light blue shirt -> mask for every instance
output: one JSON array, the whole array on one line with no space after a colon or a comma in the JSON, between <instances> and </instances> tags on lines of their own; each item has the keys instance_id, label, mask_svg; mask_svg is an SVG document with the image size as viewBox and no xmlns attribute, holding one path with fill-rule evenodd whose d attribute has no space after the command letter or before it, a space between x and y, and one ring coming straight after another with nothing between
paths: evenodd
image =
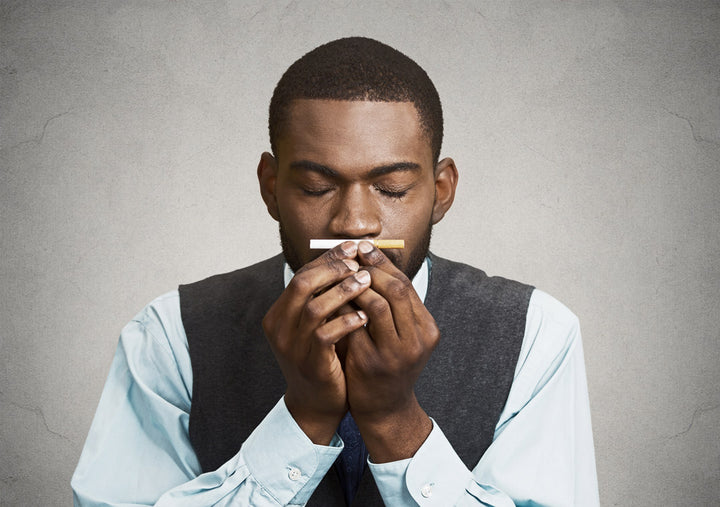
<instances>
[{"instance_id":1,"label":"light blue shirt","mask_svg":"<svg viewBox=\"0 0 720 507\"><path fill-rule=\"evenodd\" d=\"M76 506L158 505L179 507L304 505L343 448L342 440L336 435L329 446L314 445L293 420L282 397L243 444L236 455L214 472L203 473L190 443L188 430L193 378L187 340L181 318L178 291L173 291L154 300L123 329L105 387L72 482ZM536 288L530 298L525 333L509 397L496 426L493 442L474 469L467 469L435 422L431 433L413 458L389 463L368 463L384 501L388 506L510 506L514 505L599 506L592 431L581 337L577 317L552 297ZM427 262L412 282L424 302L428 281ZM286 265L286 284L293 275Z\"/></svg>"}]
</instances>

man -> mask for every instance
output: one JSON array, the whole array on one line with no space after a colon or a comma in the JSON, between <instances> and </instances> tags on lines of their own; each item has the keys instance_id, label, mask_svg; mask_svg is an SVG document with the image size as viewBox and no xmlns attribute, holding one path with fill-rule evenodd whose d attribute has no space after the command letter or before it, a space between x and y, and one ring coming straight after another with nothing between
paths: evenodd
<instances>
[{"instance_id":1,"label":"man","mask_svg":"<svg viewBox=\"0 0 720 507\"><path fill-rule=\"evenodd\" d=\"M451 207L459 174L451 158L439 158L442 135L442 112L436 90L423 70L406 56L374 40L349 37L320 46L293 64L279 82L270 104L271 153L262 154L257 171L262 197L271 216L279 223L283 255L247 268L185 286L154 301L123 330L111 371L72 484L77 505L447 505L598 505L592 437L580 335L576 317L550 296L518 282L488 277L481 271L428 254L432 227ZM367 240L343 243L326 252L310 249L311 238ZM380 250L371 241L379 239L403 239L404 249Z\"/></svg>"}]
</instances>

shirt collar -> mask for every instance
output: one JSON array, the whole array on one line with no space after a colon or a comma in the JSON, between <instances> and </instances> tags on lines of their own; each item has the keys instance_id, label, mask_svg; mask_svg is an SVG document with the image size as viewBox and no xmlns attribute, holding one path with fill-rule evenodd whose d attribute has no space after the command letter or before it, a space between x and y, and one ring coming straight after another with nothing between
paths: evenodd
<instances>
[{"instance_id":1,"label":"shirt collar","mask_svg":"<svg viewBox=\"0 0 720 507\"><path fill-rule=\"evenodd\" d=\"M421 301L425 302L429 279L429 268L430 258L426 256L425 263L424 261L412 281L413 286ZM284 284L286 287L294 275L293 271L287 263L284 263Z\"/></svg>"}]
</instances>

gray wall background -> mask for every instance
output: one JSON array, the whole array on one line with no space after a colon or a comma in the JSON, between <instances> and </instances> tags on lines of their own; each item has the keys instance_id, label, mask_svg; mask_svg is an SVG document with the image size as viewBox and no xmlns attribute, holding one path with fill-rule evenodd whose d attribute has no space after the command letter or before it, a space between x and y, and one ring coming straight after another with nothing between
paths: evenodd
<instances>
[{"instance_id":1,"label":"gray wall background","mask_svg":"<svg viewBox=\"0 0 720 507\"><path fill-rule=\"evenodd\" d=\"M147 302L176 285L247 264L279 251L276 227L261 203L254 174L260 152L267 149L266 109L274 85L290 62L322 42L354 33L378 38L413 56L432 76L444 101L447 131L443 154L454 157L462 174L456 206L436 229L433 250L498 274L533 283L561 299L579 315L583 327L602 504L607 505L717 505L720 500L720 243L720 2L712 1L389 2L211 1L1 1L0 6L0 239L0 504L5 505L68 505L71 501L69 483L101 392L121 327Z\"/></svg>"}]
</instances>

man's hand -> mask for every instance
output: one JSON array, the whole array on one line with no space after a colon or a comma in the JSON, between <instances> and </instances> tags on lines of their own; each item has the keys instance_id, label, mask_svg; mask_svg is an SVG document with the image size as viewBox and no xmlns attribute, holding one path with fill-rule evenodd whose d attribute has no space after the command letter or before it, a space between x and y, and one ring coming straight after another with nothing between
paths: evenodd
<instances>
[{"instance_id":1,"label":"man's hand","mask_svg":"<svg viewBox=\"0 0 720 507\"><path fill-rule=\"evenodd\" d=\"M298 424L314 443L327 445L348 408L345 376L335 349L337 341L364 325L368 319L362 311L352 311L336 316L338 309L369 288L370 278L366 270L358 270L358 263L353 259L357 253L357 245L346 242L322 255L299 270L263 320L263 328L288 385L285 400L288 409Z\"/></svg>"},{"instance_id":2,"label":"man's hand","mask_svg":"<svg viewBox=\"0 0 720 507\"><path fill-rule=\"evenodd\" d=\"M367 242L361 242L358 259L363 268L371 273L371 287L354 298L354 303L366 313L369 320L366 328L359 328L348 337L345 363L349 408L359 428L374 463L393 461L413 456L432 430L432 423L419 405L414 394L414 385L440 338L440 333L434 320L416 293L410 280L379 250Z\"/></svg>"}]
</instances>

